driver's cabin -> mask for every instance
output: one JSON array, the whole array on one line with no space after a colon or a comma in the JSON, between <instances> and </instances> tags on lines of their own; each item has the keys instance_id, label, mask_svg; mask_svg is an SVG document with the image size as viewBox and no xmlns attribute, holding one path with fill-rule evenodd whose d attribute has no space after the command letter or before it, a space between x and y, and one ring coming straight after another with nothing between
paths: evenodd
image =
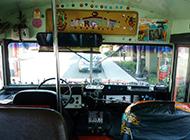
<instances>
[{"instance_id":1,"label":"driver's cabin","mask_svg":"<svg viewBox=\"0 0 190 140\"><path fill-rule=\"evenodd\" d=\"M0 140L12 140L29 139L36 140L41 139L50 140L177 140L190 140L190 111L189 104L190 100L189 71L190 65L189 61L190 55L190 0L113 0L73 1L63 0L8 0L4 1L0 0L0 128Z\"/></svg>"}]
</instances>

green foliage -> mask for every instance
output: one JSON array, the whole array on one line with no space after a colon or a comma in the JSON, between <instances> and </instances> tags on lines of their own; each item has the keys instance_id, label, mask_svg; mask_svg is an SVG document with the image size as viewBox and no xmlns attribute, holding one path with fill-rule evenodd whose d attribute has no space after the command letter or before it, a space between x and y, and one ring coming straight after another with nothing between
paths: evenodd
<instances>
[{"instance_id":1,"label":"green foliage","mask_svg":"<svg viewBox=\"0 0 190 140\"><path fill-rule=\"evenodd\" d=\"M132 71L133 72L137 71L136 70L136 67L137 63L133 61L122 61L120 65L121 65L121 67L125 68L123 69L128 69ZM145 67L143 64L142 67L142 71L143 71Z\"/></svg>"},{"instance_id":2,"label":"green foliage","mask_svg":"<svg viewBox=\"0 0 190 140\"><path fill-rule=\"evenodd\" d=\"M113 51L109 51L104 53L106 56L111 55L109 54L116 52L112 50ZM115 57L119 57L119 52L117 52L113 55L111 56ZM123 57L124 54L122 50L120 53L121 53L121 57ZM125 52L125 56L128 56L127 52L126 54Z\"/></svg>"},{"instance_id":3,"label":"green foliage","mask_svg":"<svg viewBox=\"0 0 190 140\"><path fill-rule=\"evenodd\" d=\"M156 66L152 69L152 73L153 72L157 73L158 71L158 67Z\"/></svg>"},{"instance_id":4,"label":"green foliage","mask_svg":"<svg viewBox=\"0 0 190 140\"><path fill-rule=\"evenodd\" d=\"M182 84L179 84L177 87L177 101L180 102L184 102L185 95L186 85Z\"/></svg>"},{"instance_id":5,"label":"green foliage","mask_svg":"<svg viewBox=\"0 0 190 140\"><path fill-rule=\"evenodd\" d=\"M150 85L151 85L157 84L157 76L154 74L149 74L148 76L147 74L148 81Z\"/></svg>"},{"instance_id":6,"label":"green foliage","mask_svg":"<svg viewBox=\"0 0 190 140\"><path fill-rule=\"evenodd\" d=\"M105 52L104 54L107 56L115 52L115 51L112 50L112 51ZM118 56L118 52L113 55L111 56Z\"/></svg>"},{"instance_id":7,"label":"green foliage","mask_svg":"<svg viewBox=\"0 0 190 140\"><path fill-rule=\"evenodd\" d=\"M134 72L135 72L136 68L136 62L130 61L123 61L122 60L121 65L124 69L129 69Z\"/></svg>"}]
</instances>

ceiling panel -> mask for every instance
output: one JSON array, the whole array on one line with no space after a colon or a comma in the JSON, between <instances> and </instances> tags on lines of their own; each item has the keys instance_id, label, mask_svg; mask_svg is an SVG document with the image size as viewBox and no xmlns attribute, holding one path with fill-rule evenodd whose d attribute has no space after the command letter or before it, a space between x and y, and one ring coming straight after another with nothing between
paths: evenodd
<instances>
[{"instance_id":1,"label":"ceiling panel","mask_svg":"<svg viewBox=\"0 0 190 140\"><path fill-rule=\"evenodd\" d=\"M190 0L55 0L56 2L60 4L69 3L81 2L82 3L87 3L112 4L116 4L126 6L130 5L138 9L140 9L153 12L162 15L160 16L165 16L166 18L175 19L190 19ZM51 4L51 0L0 0L0 18L4 18L12 13L18 12L26 9L34 7L38 7L42 6L49 5Z\"/></svg>"}]
</instances>

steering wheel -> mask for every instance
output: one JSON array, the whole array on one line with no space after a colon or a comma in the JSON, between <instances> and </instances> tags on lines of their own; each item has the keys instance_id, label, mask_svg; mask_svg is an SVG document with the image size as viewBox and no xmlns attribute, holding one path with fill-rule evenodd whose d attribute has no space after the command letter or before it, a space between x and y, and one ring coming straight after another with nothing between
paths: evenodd
<instances>
[{"instance_id":1,"label":"steering wheel","mask_svg":"<svg viewBox=\"0 0 190 140\"><path fill-rule=\"evenodd\" d=\"M64 102L63 107L67 106L70 101L72 98L72 94L71 87L68 82L67 82L61 78L59 79L63 82L61 83L66 83L66 84L68 87L70 89L63 94L64 96L69 90L69 97L65 103ZM41 83L40 84L37 88L38 89L40 89L43 84L47 82L48 81L56 79L54 78L50 78L45 80ZM65 99L67 98L62 98L61 96L61 99Z\"/></svg>"}]
</instances>

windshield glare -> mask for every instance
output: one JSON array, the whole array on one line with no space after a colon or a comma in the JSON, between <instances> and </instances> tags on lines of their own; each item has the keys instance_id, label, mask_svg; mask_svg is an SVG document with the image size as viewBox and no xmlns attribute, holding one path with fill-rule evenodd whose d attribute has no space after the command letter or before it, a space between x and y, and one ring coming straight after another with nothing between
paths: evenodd
<instances>
[{"instance_id":1,"label":"windshield glare","mask_svg":"<svg viewBox=\"0 0 190 140\"><path fill-rule=\"evenodd\" d=\"M172 49L168 46L157 46L135 45L125 45L123 46L119 45L105 44L100 47L100 54L93 54L92 72L92 78L101 78L103 83L110 81L114 83L136 84L140 83L143 85L153 85L157 84L162 85L167 85L169 80L170 71L170 67L172 59ZM10 43L8 47L9 53L9 64L11 79L11 84L16 85L25 84L23 85L39 84L44 80L56 76L56 69L54 53L52 52L39 52L40 46L36 43ZM81 56L86 58L86 59L90 60L90 54L84 53L79 53L79 55L72 52L59 52L60 68L60 78L70 80L68 81L81 83L90 78L90 66ZM48 84L56 83L54 81L50 81ZM118 48L123 47L120 49ZM118 51L115 53L113 52Z\"/></svg>"}]
</instances>

